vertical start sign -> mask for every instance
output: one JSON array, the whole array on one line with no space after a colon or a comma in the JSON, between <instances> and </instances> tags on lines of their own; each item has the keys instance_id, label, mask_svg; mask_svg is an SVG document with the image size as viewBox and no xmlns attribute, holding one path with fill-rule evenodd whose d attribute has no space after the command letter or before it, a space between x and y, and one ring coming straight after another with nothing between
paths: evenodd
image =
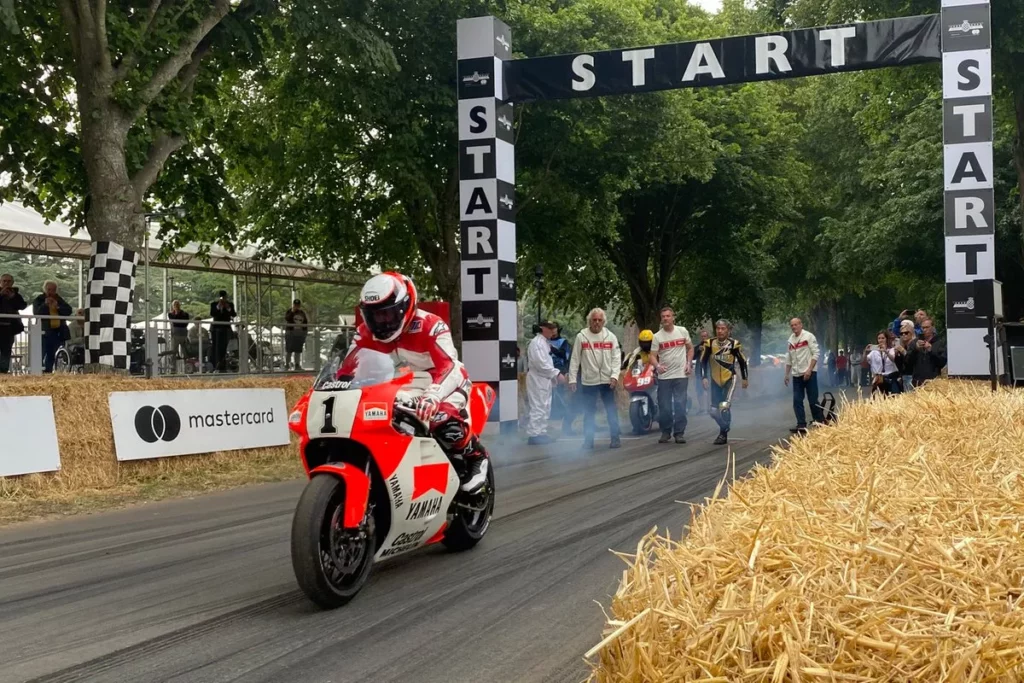
<instances>
[{"instance_id":1,"label":"vertical start sign","mask_svg":"<svg viewBox=\"0 0 1024 683\"><path fill-rule=\"evenodd\" d=\"M518 335L516 284L515 217L516 210L513 119L504 76L504 62L512 58L511 32L508 26L492 16L459 20L457 27L461 269L463 360L472 380L490 384L498 393L497 405L489 419L501 422L502 430L515 430L518 423L517 343Z\"/></svg>"},{"instance_id":2,"label":"vertical start sign","mask_svg":"<svg viewBox=\"0 0 1024 683\"><path fill-rule=\"evenodd\" d=\"M975 316L974 280L995 278L995 222L994 218L992 81L990 4L987 0L942 0L941 16L943 64L944 205L948 373L952 376L989 376L989 353L983 338L987 333L987 321Z\"/></svg>"}]
</instances>

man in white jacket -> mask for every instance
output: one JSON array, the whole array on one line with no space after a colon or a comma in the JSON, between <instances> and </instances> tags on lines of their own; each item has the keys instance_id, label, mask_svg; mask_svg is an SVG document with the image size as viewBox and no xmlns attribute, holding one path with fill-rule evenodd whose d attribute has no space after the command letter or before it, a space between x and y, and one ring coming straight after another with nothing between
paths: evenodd
<instances>
[{"instance_id":1,"label":"man in white jacket","mask_svg":"<svg viewBox=\"0 0 1024 683\"><path fill-rule=\"evenodd\" d=\"M527 399L529 404L529 415L527 423L528 444L533 445L543 445L555 441L546 433L550 416L552 392L555 381L564 382L566 378L554 367L549 340L555 337L558 329L555 323L544 321L539 324L539 331L528 347L527 358L528 368L526 382Z\"/></svg>"},{"instance_id":2,"label":"man in white jacket","mask_svg":"<svg viewBox=\"0 0 1024 683\"><path fill-rule=\"evenodd\" d=\"M621 447L619 422L615 396L615 390L618 384L621 358L619 342L613 333L605 329L606 315L602 309L596 307L588 314L588 328L581 330L574 340L570 363L569 386L571 391L577 391L577 376L582 386L579 406L584 415L584 449L594 449L596 399L600 396L606 412L610 435L610 448Z\"/></svg>"},{"instance_id":3,"label":"man in white jacket","mask_svg":"<svg viewBox=\"0 0 1024 683\"><path fill-rule=\"evenodd\" d=\"M819 403L816 367L819 356L819 346L815 335L803 329L801 318L793 318L790 323L792 334L788 340L788 351L784 384L788 387L792 378L793 384L793 405L797 423L790 431L796 433L806 432L807 428L804 401L805 394L810 405L813 419L819 423L824 423L824 415Z\"/></svg>"}]
</instances>

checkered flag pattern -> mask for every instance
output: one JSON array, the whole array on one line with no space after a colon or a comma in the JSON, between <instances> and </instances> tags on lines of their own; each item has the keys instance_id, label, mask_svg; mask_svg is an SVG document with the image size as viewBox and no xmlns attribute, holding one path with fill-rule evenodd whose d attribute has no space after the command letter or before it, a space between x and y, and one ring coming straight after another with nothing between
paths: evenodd
<instances>
[{"instance_id":1,"label":"checkered flag pattern","mask_svg":"<svg viewBox=\"0 0 1024 683\"><path fill-rule=\"evenodd\" d=\"M130 355L129 350L134 298L135 277L139 254L112 242L93 242L90 262L88 286L88 305L89 309L87 330L88 350L88 362L125 370L129 368Z\"/></svg>"},{"instance_id":2,"label":"checkered flag pattern","mask_svg":"<svg viewBox=\"0 0 1024 683\"><path fill-rule=\"evenodd\" d=\"M498 399L489 419L501 422L502 432L514 432L518 425L517 341L519 336L517 309L515 226L516 206L512 104L507 101L503 65L512 58L510 28L499 20L488 16L458 21L458 63L461 271L463 359L472 380L488 383L497 390Z\"/></svg>"},{"instance_id":3,"label":"checkered flag pattern","mask_svg":"<svg viewBox=\"0 0 1024 683\"><path fill-rule=\"evenodd\" d=\"M989 376L989 354L983 338L987 333L987 321L975 315L974 280L995 278L995 244L991 26L990 6L988 0L942 0L941 19L943 106L946 317L949 374L953 376Z\"/></svg>"}]
</instances>

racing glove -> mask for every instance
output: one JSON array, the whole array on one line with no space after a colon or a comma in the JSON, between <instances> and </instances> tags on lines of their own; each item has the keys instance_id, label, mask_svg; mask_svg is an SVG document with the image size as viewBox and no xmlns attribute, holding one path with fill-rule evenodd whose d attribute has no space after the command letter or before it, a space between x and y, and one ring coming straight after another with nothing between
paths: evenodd
<instances>
[{"instance_id":1,"label":"racing glove","mask_svg":"<svg viewBox=\"0 0 1024 683\"><path fill-rule=\"evenodd\" d=\"M421 421L428 424L437 412L439 408L440 400L435 396L430 394L426 394L417 399L416 413L416 417Z\"/></svg>"}]
</instances>

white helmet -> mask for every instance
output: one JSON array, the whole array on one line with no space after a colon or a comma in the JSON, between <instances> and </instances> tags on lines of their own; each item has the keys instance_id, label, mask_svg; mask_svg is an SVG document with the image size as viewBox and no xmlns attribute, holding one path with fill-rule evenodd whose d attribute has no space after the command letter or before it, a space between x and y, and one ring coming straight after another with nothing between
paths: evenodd
<instances>
[{"instance_id":1,"label":"white helmet","mask_svg":"<svg viewBox=\"0 0 1024 683\"><path fill-rule=\"evenodd\" d=\"M363 320L376 341L387 343L394 341L408 328L415 316L417 305L417 293L411 279L399 273L387 272L372 277L362 288L359 306Z\"/></svg>"}]
</instances>

